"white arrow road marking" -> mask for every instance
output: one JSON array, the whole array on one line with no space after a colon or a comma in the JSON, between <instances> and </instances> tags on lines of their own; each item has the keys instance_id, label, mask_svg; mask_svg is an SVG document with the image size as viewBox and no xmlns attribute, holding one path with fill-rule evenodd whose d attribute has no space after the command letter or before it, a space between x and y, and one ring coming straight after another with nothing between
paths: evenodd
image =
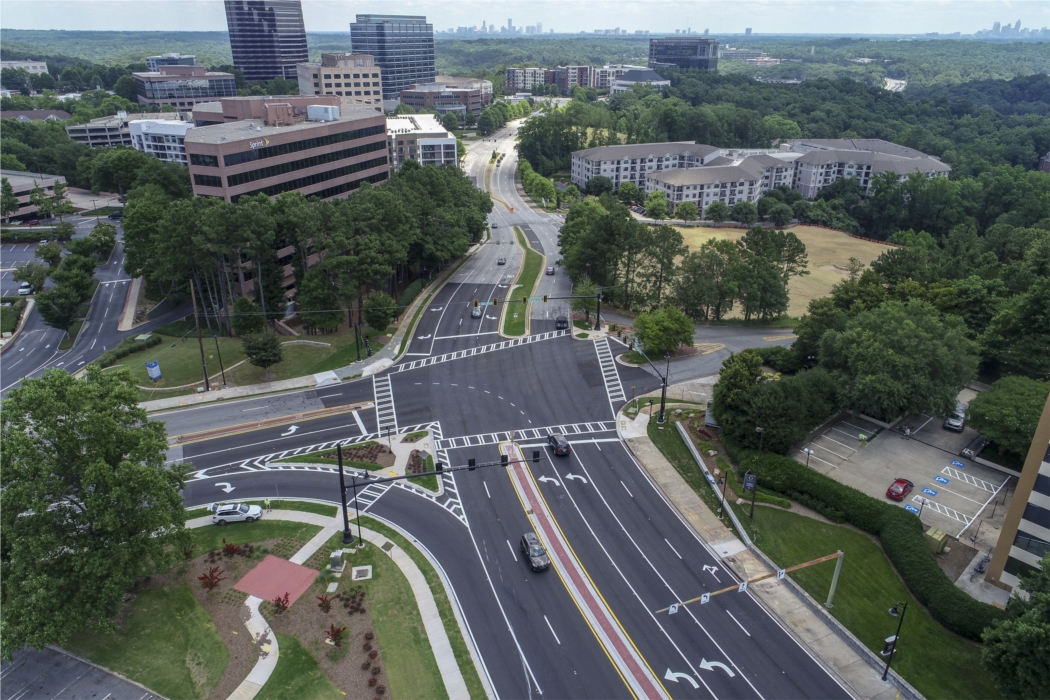
<instances>
[{"instance_id":1,"label":"white arrow road marking","mask_svg":"<svg viewBox=\"0 0 1050 700\"><path fill-rule=\"evenodd\" d=\"M442 307L435 307L430 309L430 311L440 311L443 309L443 305Z\"/></svg>"},{"instance_id":2,"label":"white arrow road marking","mask_svg":"<svg viewBox=\"0 0 1050 700\"><path fill-rule=\"evenodd\" d=\"M417 336L417 339L423 340L431 338L431 335L433 334L428 334L424 336Z\"/></svg>"},{"instance_id":3,"label":"white arrow road marking","mask_svg":"<svg viewBox=\"0 0 1050 700\"><path fill-rule=\"evenodd\" d=\"M297 425L293 425L289 427L287 431L281 434L282 437L287 436L289 436L293 434L298 430L298 426Z\"/></svg>"},{"instance_id":4,"label":"white arrow road marking","mask_svg":"<svg viewBox=\"0 0 1050 700\"><path fill-rule=\"evenodd\" d=\"M689 674L677 672L673 672L668 668L663 679L677 682L681 679L683 679L691 684L694 689L698 689L699 685Z\"/></svg>"},{"instance_id":5,"label":"white arrow road marking","mask_svg":"<svg viewBox=\"0 0 1050 700\"><path fill-rule=\"evenodd\" d=\"M723 669L728 674L730 678L735 677L736 674L726 665L720 662L715 661L709 662L705 659L702 659L699 667L705 670L712 670L716 667Z\"/></svg>"},{"instance_id":6,"label":"white arrow road marking","mask_svg":"<svg viewBox=\"0 0 1050 700\"><path fill-rule=\"evenodd\" d=\"M583 476L577 475L571 473L567 473L564 478L567 479L575 479L583 481L584 483L588 483L587 479Z\"/></svg>"},{"instance_id":7,"label":"white arrow road marking","mask_svg":"<svg viewBox=\"0 0 1050 700\"><path fill-rule=\"evenodd\" d=\"M491 320L497 320L497 317L489 315L486 316L486 317Z\"/></svg>"},{"instance_id":8,"label":"white arrow road marking","mask_svg":"<svg viewBox=\"0 0 1050 700\"><path fill-rule=\"evenodd\" d=\"M236 488L231 485L230 483L226 482L220 482L215 484L216 486L222 488L223 492L229 493Z\"/></svg>"},{"instance_id":9,"label":"white arrow road marking","mask_svg":"<svg viewBox=\"0 0 1050 700\"><path fill-rule=\"evenodd\" d=\"M560 482L558 480L544 476L540 476L542 477L539 477L538 481L543 482L550 482L556 485L560 485Z\"/></svg>"},{"instance_id":10,"label":"white arrow road marking","mask_svg":"<svg viewBox=\"0 0 1050 700\"><path fill-rule=\"evenodd\" d=\"M717 567L709 565L704 565L702 570L709 571L716 579L720 584L717 574Z\"/></svg>"}]
</instances>

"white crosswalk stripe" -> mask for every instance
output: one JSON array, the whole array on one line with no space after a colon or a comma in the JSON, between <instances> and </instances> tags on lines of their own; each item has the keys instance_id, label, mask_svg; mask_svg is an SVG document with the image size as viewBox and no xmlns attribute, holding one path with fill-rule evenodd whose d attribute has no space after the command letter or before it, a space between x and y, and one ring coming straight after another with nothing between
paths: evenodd
<instances>
[{"instance_id":1,"label":"white crosswalk stripe","mask_svg":"<svg viewBox=\"0 0 1050 700\"><path fill-rule=\"evenodd\" d=\"M357 502L357 508L362 511L366 511L384 494L389 490L392 485L391 483L386 483L382 484L373 484L357 492L356 498ZM347 505L352 508L354 502L354 498L351 498Z\"/></svg>"},{"instance_id":2,"label":"white crosswalk stripe","mask_svg":"<svg viewBox=\"0 0 1050 700\"><path fill-rule=\"evenodd\" d=\"M594 421L596 422L557 425L551 426L455 437L435 440L435 450L457 449L495 444L512 440L522 441L543 440L552 433L558 433L568 436L615 431L615 423L611 421Z\"/></svg>"},{"instance_id":3,"label":"white crosswalk stripe","mask_svg":"<svg viewBox=\"0 0 1050 700\"><path fill-rule=\"evenodd\" d=\"M397 373L429 366L440 363L447 362L505 349L533 343L568 335L568 330L562 330L508 340L502 342L436 356L401 364L393 368L392 372Z\"/></svg>"},{"instance_id":4,"label":"white crosswalk stripe","mask_svg":"<svg viewBox=\"0 0 1050 700\"><path fill-rule=\"evenodd\" d=\"M963 481L975 487L990 493L996 492L998 486L960 471L951 467L945 467L941 472L952 478Z\"/></svg>"},{"instance_id":5,"label":"white crosswalk stripe","mask_svg":"<svg viewBox=\"0 0 1050 700\"><path fill-rule=\"evenodd\" d=\"M397 422L391 383L389 375L373 377L376 416L380 435L384 435L389 430L398 431Z\"/></svg>"},{"instance_id":6,"label":"white crosswalk stripe","mask_svg":"<svg viewBox=\"0 0 1050 700\"><path fill-rule=\"evenodd\" d=\"M942 514L966 525L970 524L973 519L965 514L925 497L916 495L912 498L913 502L918 503L925 501L924 507L934 510Z\"/></svg>"},{"instance_id":7,"label":"white crosswalk stripe","mask_svg":"<svg viewBox=\"0 0 1050 700\"><path fill-rule=\"evenodd\" d=\"M607 336L594 342L608 397L611 405L617 402L626 402L626 397L619 376ZM615 414L615 405L613 409Z\"/></svg>"}]
</instances>

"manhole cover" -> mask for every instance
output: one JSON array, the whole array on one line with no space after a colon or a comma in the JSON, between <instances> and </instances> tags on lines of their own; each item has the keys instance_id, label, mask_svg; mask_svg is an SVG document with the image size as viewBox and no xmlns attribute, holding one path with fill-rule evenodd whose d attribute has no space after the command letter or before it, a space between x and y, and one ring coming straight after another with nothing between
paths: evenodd
<instances>
[{"instance_id":1,"label":"manhole cover","mask_svg":"<svg viewBox=\"0 0 1050 700\"><path fill-rule=\"evenodd\" d=\"M394 543L389 541L384 544L381 547L384 551L389 553L392 548L394 547Z\"/></svg>"}]
</instances>

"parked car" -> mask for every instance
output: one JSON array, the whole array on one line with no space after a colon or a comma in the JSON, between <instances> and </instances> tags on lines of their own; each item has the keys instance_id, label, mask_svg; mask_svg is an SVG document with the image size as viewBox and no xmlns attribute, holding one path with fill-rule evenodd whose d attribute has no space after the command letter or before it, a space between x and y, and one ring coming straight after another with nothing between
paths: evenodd
<instances>
[{"instance_id":1,"label":"parked car","mask_svg":"<svg viewBox=\"0 0 1050 700\"><path fill-rule=\"evenodd\" d=\"M17 296L25 296L34 294L35 288L28 282L22 282L18 289Z\"/></svg>"},{"instance_id":2,"label":"parked car","mask_svg":"<svg viewBox=\"0 0 1050 700\"><path fill-rule=\"evenodd\" d=\"M506 258L504 257L500 257L497 261L497 265L505 265L506 263Z\"/></svg>"},{"instance_id":3,"label":"parked car","mask_svg":"<svg viewBox=\"0 0 1050 700\"><path fill-rule=\"evenodd\" d=\"M965 412L969 405L958 402L954 410L945 420L943 424L943 428L957 432L962 432L965 424Z\"/></svg>"},{"instance_id":4,"label":"parked car","mask_svg":"<svg viewBox=\"0 0 1050 700\"><path fill-rule=\"evenodd\" d=\"M39 226L41 222L37 219L31 219L26 222L26 225L31 226Z\"/></svg>"},{"instance_id":5,"label":"parked car","mask_svg":"<svg viewBox=\"0 0 1050 700\"><path fill-rule=\"evenodd\" d=\"M555 273L555 267L549 265L546 269L545 274L548 275L554 275Z\"/></svg>"},{"instance_id":6,"label":"parked car","mask_svg":"<svg viewBox=\"0 0 1050 700\"><path fill-rule=\"evenodd\" d=\"M567 317L563 316L558 316L556 319L556 329L559 330L564 329L568 329L569 323Z\"/></svg>"},{"instance_id":7,"label":"parked car","mask_svg":"<svg viewBox=\"0 0 1050 700\"><path fill-rule=\"evenodd\" d=\"M886 491L886 496L891 499L897 501L901 501L914 489L914 484L909 480L901 478L897 478Z\"/></svg>"},{"instance_id":8,"label":"parked car","mask_svg":"<svg viewBox=\"0 0 1050 700\"><path fill-rule=\"evenodd\" d=\"M718 429L721 427L713 415L712 410L712 400L708 400L705 415L705 426Z\"/></svg>"},{"instance_id":9,"label":"parked car","mask_svg":"<svg viewBox=\"0 0 1050 700\"><path fill-rule=\"evenodd\" d=\"M550 566L550 560L538 537L532 532L527 532L522 537L520 541L520 548L530 567L534 571L542 571L547 570Z\"/></svg>"},{"instance_id":10,"label":"parked car","mask_svg":"<svg viewBox=\"0 0 1050 700\"><path fill-rule=\"evenodd\" d=\"M240 504L234 503L232 504L218 504L212 517L213 524L221 525L225 525L230 522L242 522L250 523L261 518L263 513L262 508L255 505Z\"/></svg>"},{"instance_id":11,"label":"parked car","mask_svg":"<svg viewBox=\"0 0 1050 700\"><path fill-rule=\"evenodd\" d=\"M111 220L119 220L123 218L124 214L123 210L121 210L110 213L107 218Z\"/></svg>"},{"instance_id":12,"label":"parked car","mask_svg":"<svg viewBox=\"0 0 1050 700\"><path fill-rule=\"evenodd\" d=\"M554 453L557 455L569 455L571 452L571 447L564 435L560 434L551 434L548 438L548 445L553 448Z\"/></svg>"},{"instance_id":13,"label":"parked car","mask_svg":"<svg viewBox=\"0 0 1050 700\"><path fill-rule=\"evenodd\" d=\"M988 443L988 438L983 435L979 435L974 439L960 452L961 455L970 459L975 459Z\"/></svg>"},{"instance_id":14,"label":"parked car","mask_svg":"<svg viewBox=\"0 0 1050 700\"><path fill-rule=\"evenodd\" d=\"M482 317L482 309L479 307L473 307L471 310L471 318L477 319Z\"/></svg>"}]
</instances>

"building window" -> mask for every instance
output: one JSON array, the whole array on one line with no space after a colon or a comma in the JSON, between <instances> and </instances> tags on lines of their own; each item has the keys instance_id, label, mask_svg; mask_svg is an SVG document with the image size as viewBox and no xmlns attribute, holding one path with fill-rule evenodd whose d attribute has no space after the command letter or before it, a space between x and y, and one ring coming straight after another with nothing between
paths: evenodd
<instances>
[{"instance_id":1,"label":"building window","mask_svg":"<svg viewBox=\"0 0 1050 700\"><path fill-rule=\"evenodd\" d=\"M199 166L218 167L218 161L217 157L213 155L197 154L191 154L191 164Z\"/></svg>"},{"instance_id":2,"label":"building window","mask_svg":"<svg viewBox=\"0 0 1050 700\"><path fill-rule=\"evenodd\" d=\"M378 141L372 143L354 147L336 152L314 156L294 161L261 168L228 176L227 180L230 188L251 182L333 162L362 155L380 150L385 150L386 146L384 142ZM348 172L354 172L376 166L378 161L387 162L385 157L348 167L356 167L360 165L368 165Z\"/></svg>"},{"instance_id":3,"label":"building window","mask_svg":"<svg viewBox=\"0 0 1050 700\"><path fill-rule=\"evenodd\" d=\"M265 147L224 156L224 163L226 167L277 156L350 141L386 133L385 124L373 126L285 144Z\"/></svg>"},{"instance_id":4,"label":"building window","mask_svg":"<svg viewBox=\"0 0 1050 700\"><path fill-rule=\"evenodd\" d=\"M1050 543L1019 530L1013 543L1013 546L1041 558L1048 552L1050 552Z\"/></svg>"},{"instance_id":5,"label":"building window","mask_svg":"<svg viewBox=\"0 0 1050 700\"><path fill-rule=\"evenodd\" d=\"M201 186L221 188L222 186L222 182L221 177L208 175L194 174L194 183Z\"/></svg>"},{"instance_id":6,"label":"building window","mask_svg":"<svg viewBox=\"0 0 1050 700\"><path fill-rule=\"evenodd\" d=\"M1013 557L1008 557L1004 569L1005 572L1010 574L1019 578L1026 574L1038 572L1038 569L1028 564Z\"/></svg>"},{"instance_id":7,"label":"building window","mask_svg":"<svg viewBox=\"0 0 1050 700\"><path fill-rule=\"evenodd\" d=\"M306 177L277 184L242 194L232 198L236 202L241 196L250 196L261 193L270 196L275 196L284 192L298 189L373 167L387 164L387 158L383 157L374 160L356 164ZM378 183L388 179L388 172L382 172L367 177L315 192L311 192L308 196L314 196L324 199L357 189L362 182Z\"/></svg>"}]
</instances>

